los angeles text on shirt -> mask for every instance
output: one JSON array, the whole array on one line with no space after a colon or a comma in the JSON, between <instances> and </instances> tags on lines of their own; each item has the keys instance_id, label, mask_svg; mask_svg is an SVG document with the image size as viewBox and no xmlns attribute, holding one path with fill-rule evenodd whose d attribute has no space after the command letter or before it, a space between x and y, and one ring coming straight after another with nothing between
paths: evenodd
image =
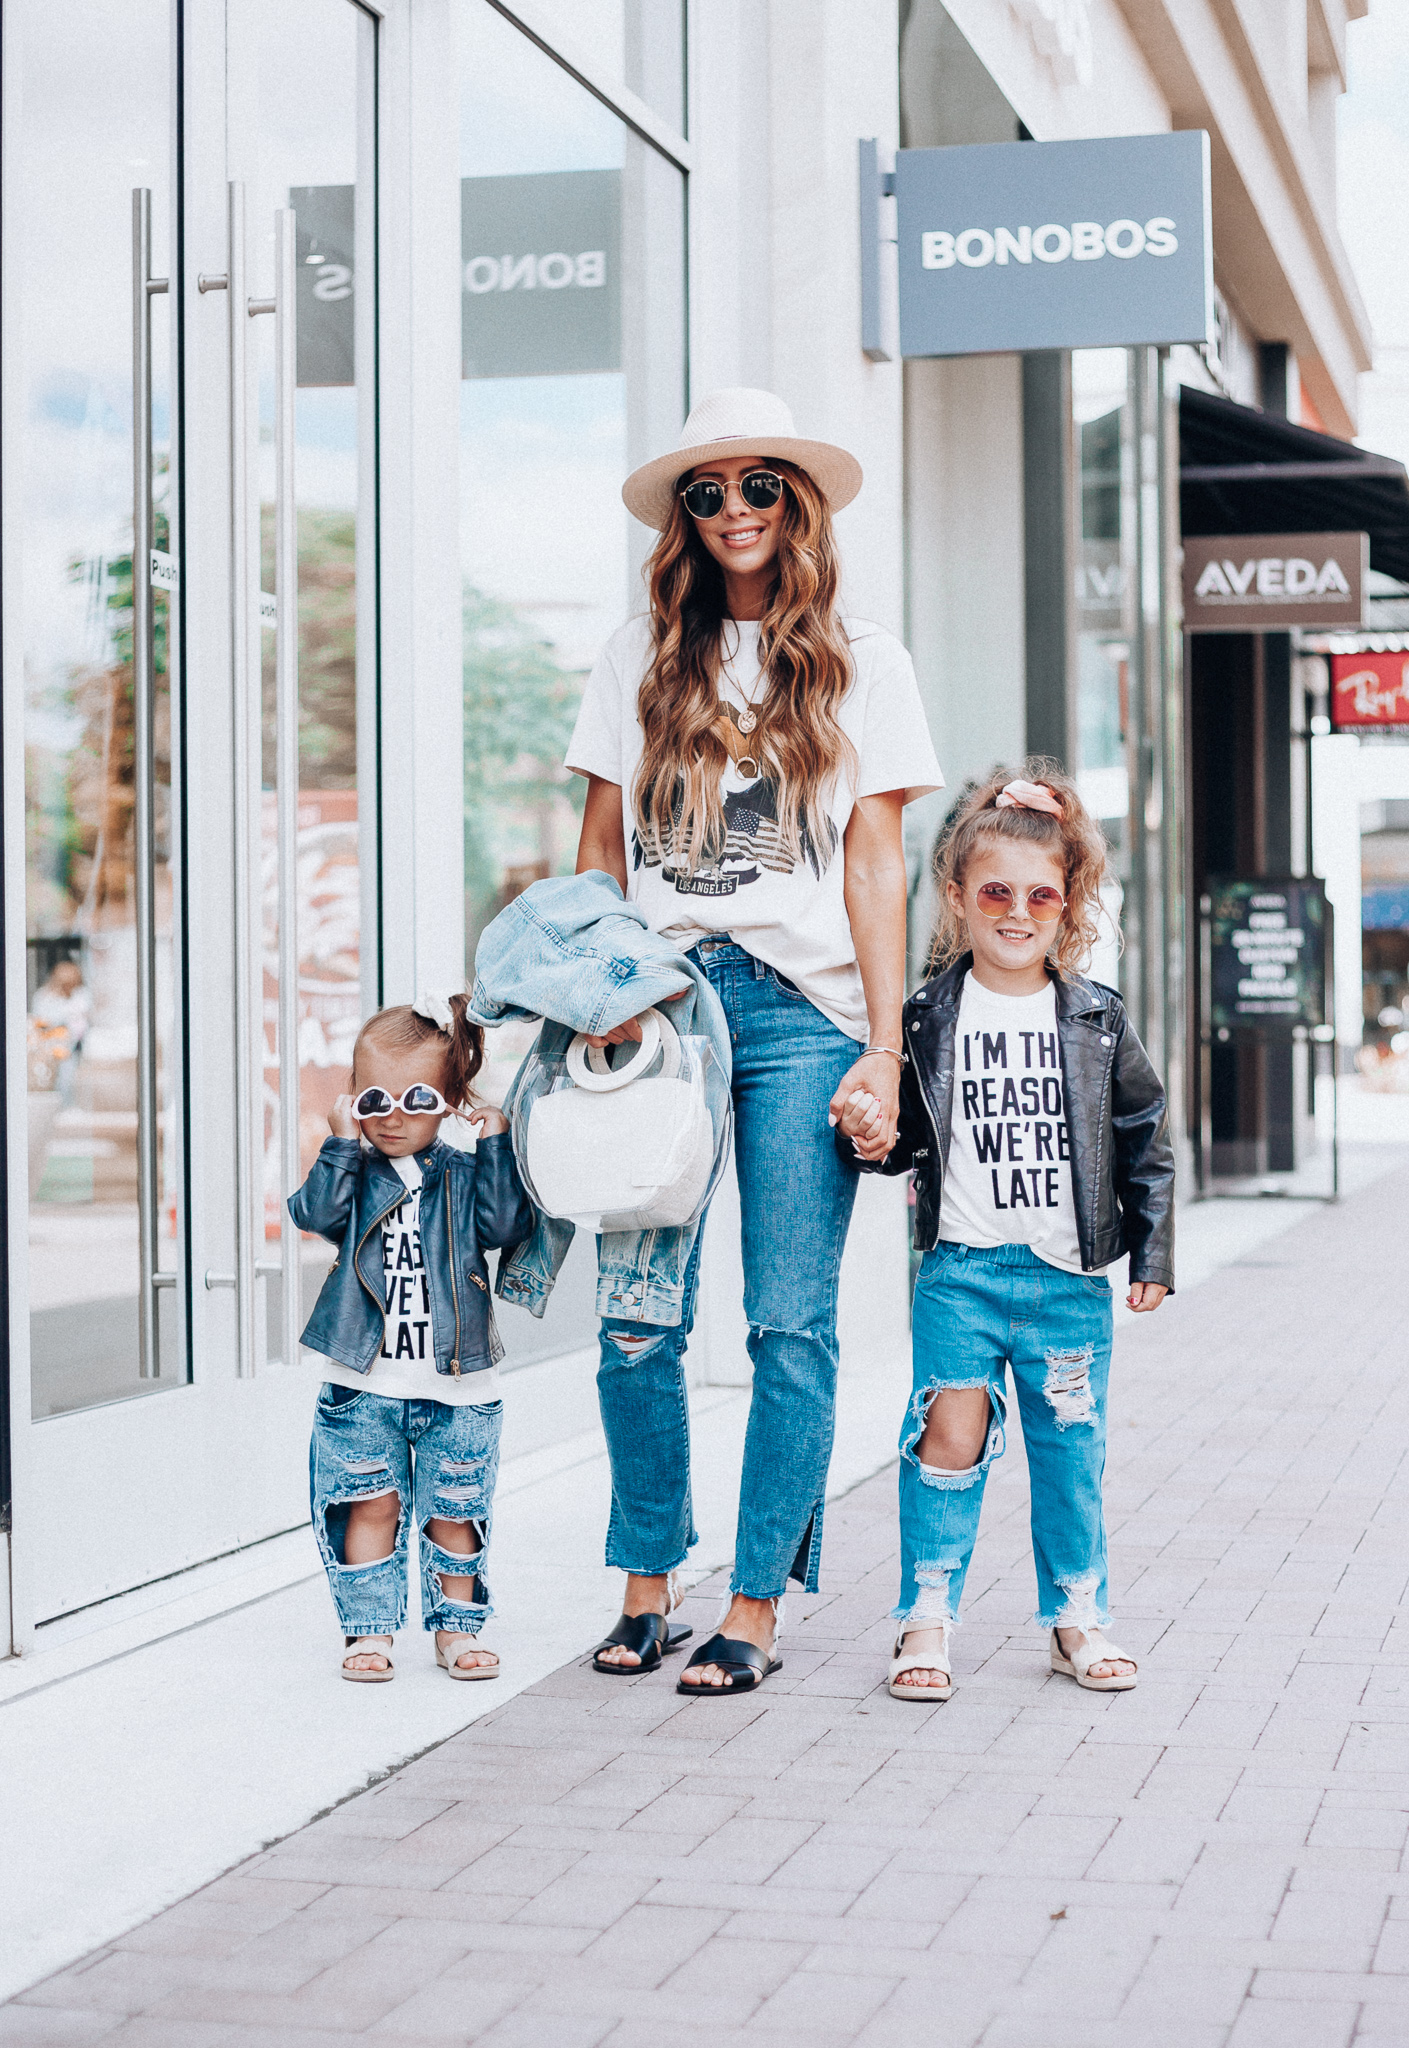
<instances>
[{"instance_id":1,"label":"los angeles text on shirt","mask_svg":"<svg viewBox=\"0 0 1409 2048\"><path fill-rule=\"evenodd\" d=\"M1001 1030L961 1033L960 1115L969 1126L977 1164L989 1166L994 1209L1060 1208L1062 1194L1060 1164L1070 1160L1070 1136L1066 1118L1056 1031L1015 1030L1011 1065L1007 1030Z\"/></svg>"}]
</instances>

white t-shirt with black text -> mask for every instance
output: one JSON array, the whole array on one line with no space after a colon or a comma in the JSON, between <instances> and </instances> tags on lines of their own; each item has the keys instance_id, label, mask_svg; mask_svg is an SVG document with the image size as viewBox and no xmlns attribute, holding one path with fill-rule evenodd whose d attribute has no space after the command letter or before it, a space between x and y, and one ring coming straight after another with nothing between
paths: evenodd
<instances>
[{"instance_id":1,"label":"white t-shirt with black text","mask_svg":"<svg viewBox=\"0 0 1409 2048\"><path fill-rule=\"evenodd\" d=\"M325 1357L317 1360L325 1380L392 1399L436 1400L448 1405L483 1405L501 1398L497 1366L461 1375L441 1374L436 1370L429 1288L419 1228L423 1172L414 1156L393 1157L388 1161L407 1189L406 1199L384 1218L380 1228L385 1311L383 1344L369 1372L363 1374Z\"/></svg>"},{"instance_id":2,"label":"white t-shirt with black text","mask_svg":"<svg viewBox=\"0 0 1409 2048\"><path fill-rule=\"evenodd\" d=\"M1055 983L1035 994L1022 997L1000 995L983 987L969 971L963 985L956 1034L950 1145L943 1186L938 1239L979 1248L1011 1243L1026 1243L1042 1261L1075 1274L1083 1271L1075 1217L1064 1082L1057 1031Z\"/></svg>"},{"instance_id":3,"label":"white t-shirt with black text","mask_svg":"<svg viewBox=\"0 0 1409 2048\"><path fill-rule=\"evenodd\" d=\"M943 786L909 653L895 637L867 620L843 618L855 671L838 711L838 722L857 752L857 773L838 777L826 803L829 844L815 845L806 833L796 861L779 840L776 785L766 774L742 775L732 761L722 775L726 841L718 858L689 872L661 862L637 835L631 791L644 746L637 699L652 653L649 621L639 616L612 635L589 678L566 758L568 768L621 785L629 898L638 903L650 927L686 951L710 933L724 934L785 976L843 1032L864 1043L869 1024L845 898L841 841L857 798L901 789L906 803ZM761 714L766 694L758 663L759 623L726 621L719 693L735 722L751 708Z\"/></svg>"}]
</instances>

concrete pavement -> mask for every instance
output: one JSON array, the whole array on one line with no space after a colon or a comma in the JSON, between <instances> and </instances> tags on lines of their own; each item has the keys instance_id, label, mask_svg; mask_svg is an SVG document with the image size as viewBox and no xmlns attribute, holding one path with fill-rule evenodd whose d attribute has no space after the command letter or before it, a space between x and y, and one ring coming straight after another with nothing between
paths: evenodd
<instances>
[{"instance_id":1,"label":"concrete pavement","mask_svg":"<svg viewBox=\"0 0 1409 2048\"><path fill-rule=\"evenodd\" d=\"M1108 1481L1115 1632L1143 1663L1138 1692L1101 1698L1046 1674L1043 1639L1026 1625L1033 1603L1020 1432L990 1485L947 1707L893 1703L882 1690L895 1578L894 1469L864 1482L830 1508L822 1594L795 1603L782 1672L756 1697L698 1703L675 1696L672 1673L606 1682L575 1659L393 1775L0 2009L0 2041L162 2048L284 2048L332 2040L631 2048L660 2040L829 2048L918 2038L995 2047L1339 2048L1353 2040L1409 2042L1409 1467L1404 1291L1409 1175L1400 1153L1394 1171L1268 1235L1227 1212L1245 1247L1220 1272L1119 1333ZM717 1585L691 1595L697 1629L713 1625Z\"/></svg>"}]
</instances>

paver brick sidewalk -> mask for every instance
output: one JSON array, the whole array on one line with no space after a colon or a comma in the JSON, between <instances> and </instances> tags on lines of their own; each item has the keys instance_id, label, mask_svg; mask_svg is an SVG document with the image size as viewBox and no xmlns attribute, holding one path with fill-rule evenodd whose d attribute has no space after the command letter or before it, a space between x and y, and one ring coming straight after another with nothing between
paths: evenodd
<instances>
[{"instance_id":1,"label":"paver brick sidewalk","mask_svg":"<svg viewBox=\"0 0 1409 2048\"><path fill-rule=\"evenodd\" d=\"M357 2037L391 2044L652 2048L661 2042L827 2047L932 2040L994 2048L1337 2048L1352 2040L1409 2043L1409 1616L1409 1380L1405 1372L1409 1174L1402 1167L1334 1210L1323 1210L1118 1338L1108 1481L1116 1635L1142 1658L1138 1692L1098 1697L1045 1674L1044 1640L1026 1625L1033 1601L1019 1432L989 1488L949 1706L893 1703L882 1688L896 1578L893 1469L829 1509L823 1594L796 1604L782 1671L757 1697L698 1703L675 1696L674 1671L610 1682L574 1663L363 1795L0 2010L0 2041L141 2048L289 2048ZM697 1630L713 1625L717 1585L691 1598Z\"/></svg>"}]
</instances>

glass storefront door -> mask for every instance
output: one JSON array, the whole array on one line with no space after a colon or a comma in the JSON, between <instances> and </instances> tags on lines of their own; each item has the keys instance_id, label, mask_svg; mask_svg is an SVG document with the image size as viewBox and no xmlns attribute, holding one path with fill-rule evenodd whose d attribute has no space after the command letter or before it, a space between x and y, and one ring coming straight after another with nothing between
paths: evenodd
<instances>
[{"instance_id":1,"label":"glass storefront door","mask_svg":"<svg viewBox=\"0 0 1409 2048\"><path fill-rule=\"evenodd\" d=\"M332 1251L287 1224L283 1200L319 1147L362 1014L457 973L479 930L519 888L574 864L579 794L560 763L586 673L611 630L645 599L639 573L651 536L629 520L618 494L626 470L675 438L686 409L684 10L681 0L608 0L543 12L593 43L594 90L486 0L417 11L410 0L77 0L61 11L19 0L4 11L4 193L5 834L11 1220L11 1373L35 1398L15 1438L15 1611L33 1626L306 1522L306 1424L317 1376L295 1339ZM592 1339L595 1262L584 1239L543 1320L504 1318L510 1367L568 1351ZM507 1028L492 1050L489 1079L507 1079L521 1049ZM380 428L379 364L393 410Z\"/></svg>"},{"instance_id":2,"label":"glass storefront door","mask_svg":"<svg viewBox=\"0 0 1409 2048\"><path fill-rule=\"evenodd\" d=\"M27 1166L32 1411L37 1419L127 1398L185 1378L177 1252L182 1191L175 976L172 710L174 594L167 585L152 593L150 618L134 619L150 579L133 560L134 490L150 491L154 547L172 560L172 301L168 292L136 299L152 344L150 427L134 431L134 262L163 280L172 273L171 98L167 0L137 0L119 15L98 0L77 0L58 15L39 6L14 10L25 106L19 155L21 237L10 247L6 287L16 294L23 365L16 382L25 425L22 479L11 503L25 534L22 578ZM142 193L145 248L134 237L134 187ZM139 631L145 638L140 713L136 673Z\"/></svg>"},{"instance_id":3,"label":"glass storefront door","mask_svg":"<svg viewBox=\"0 0 1409 2048\"><path fill-rule=\"evenodd\" d=\"M378 18L352 0L134 0L118 9L83 0L55 11L27 0L5 10L5 375L6 745L6 845L10 1057L23 1057L25 1089L10 1088L10 1145L24 1148L28 1244L11 1247L11 1372L31 1385L33 1426L17 1462L28 1611L39 1622L303 1521L301 1416L312 1381L296 1363L297 1294L285 1314L283 1272L295 1266L312 1289L324 1267L282 1223L284 1193L317 1148L376 962L375 925L362 935L376 807L359 788L377 687L374 344Z\"/></svg>"}]
</instances>

